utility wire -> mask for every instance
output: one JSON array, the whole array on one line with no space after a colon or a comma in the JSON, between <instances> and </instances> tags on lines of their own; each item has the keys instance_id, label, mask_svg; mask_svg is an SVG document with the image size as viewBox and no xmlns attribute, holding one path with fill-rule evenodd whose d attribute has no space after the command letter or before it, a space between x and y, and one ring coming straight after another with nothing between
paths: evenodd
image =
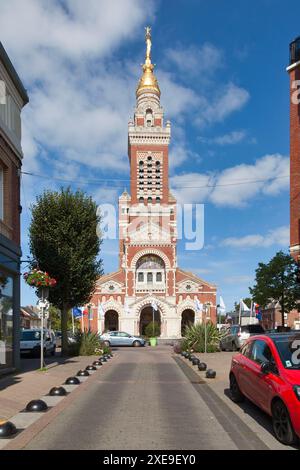
<instances>
[{"instance_id":1,"label":"utility wire","mask_svg":"<svg viewBox=\"0 0 300 470\"><path fill-rule=\"evenodd\" d=\"M113 179L105 178L101 179L85 180L80 179L76 180L61 178L54 177L47 175L37 174L29 172L24 172L20 172L24 175L31 176L44 179L49 179L53 181L67 182L69 183L84 184L97 185L101 183L107 183L107 182L124 184L133 181L137 181L141 182L141 179ZM262 182L271 181L279 179L288 178L290 175L281 175L283 176L264 178L266 179L242 179L232 183L216 184L210 184L199 186L175 185L175 188L180 188L199 189L210 188L231 186ZM144 178L144 183L148 182L148 178ZM112 188L116 186L111 186Z\"/></svg>"}]
</instances>

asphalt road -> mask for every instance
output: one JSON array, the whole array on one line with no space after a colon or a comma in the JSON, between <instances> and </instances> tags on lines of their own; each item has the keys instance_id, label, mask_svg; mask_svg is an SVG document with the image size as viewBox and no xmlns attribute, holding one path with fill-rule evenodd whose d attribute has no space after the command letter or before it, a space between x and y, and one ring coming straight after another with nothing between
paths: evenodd
<instances>
[{"instance_id":1,"label":"asphalt road","mask_svg":"<svg viewBox=\"0 0 300 470\"><path fill-rule=\"evenodd\" d=\"M169 348L147 348L140 349L121 349L111 363L103 366L99 373L99 378L81 395L27 445L26 449L116 449L120 450L155 449L266 449L265 445L249 427L219 399L207 385L199 383L199 379L188 366L176 363Z\"/></svg>"}]
</instances>

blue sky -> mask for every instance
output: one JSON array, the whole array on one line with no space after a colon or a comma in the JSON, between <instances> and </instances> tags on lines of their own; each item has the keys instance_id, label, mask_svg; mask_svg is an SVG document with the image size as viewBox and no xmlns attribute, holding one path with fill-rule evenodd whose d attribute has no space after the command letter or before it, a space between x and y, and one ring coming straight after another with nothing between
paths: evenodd
<instances>
[{"instance_id":1,"label":"blue sky","mask_svg":"<svg viewBox=\"0 0 300 470\"><path fill-rule=\"evenodd\" d=\"M22 223L23 259L28 255L27 234L31 204L44 188L60 188L59 178L70 180L73 188L82 187L99 202L116 202L125 182L105 183L106 178L125 179L129 176L127 149L127 123L135 104L135 90L144 56L144 25L152 25L153 48L152 53L161 90L165 116L172 124L172 145L170 153L170 180L172 189L181 203L205 203L205 247L199 251L185 251L183 241L178 244L179 265L216 284L229 310L241 296L247 296L258 262L268 260L280 249L287 250L289 241L289 126L289 103L287 66L289 42L300 33L299 21L300 5L298 1L262 0L214 0L139 1L135 0L25 0L0 0L0 38L19 73L30 96L30 103L23 112L23 170L47 177L22 176ZM106 241L101 249L106 273L118 267L117 241ZM35 303L35 298L31 290L22 285L22 304Z\"/></svg>"}]
</instances>

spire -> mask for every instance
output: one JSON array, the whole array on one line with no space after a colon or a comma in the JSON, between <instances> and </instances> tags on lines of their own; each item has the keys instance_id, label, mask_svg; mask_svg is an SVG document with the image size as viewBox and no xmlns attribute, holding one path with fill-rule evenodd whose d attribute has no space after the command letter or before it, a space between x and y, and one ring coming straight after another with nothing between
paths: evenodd
<instances>
[{"instance_id":1,"label":"spire","mask_svg":"<svg viewBox=\"0 0 300 470\"><path fill-rule=\"evenodd\" d=\"M143 74L140 80L137 88L136 93L137 98L142 94L146 92L154 93L160 97L160 91L158 83L156 78L153 72L155 65L151 63L151 50L152 46L151 33L151 29L148 25L145 29L146 31L145 37L146 45L146 51L145 62L142 66Z\"/></svg>"}]
</instances>

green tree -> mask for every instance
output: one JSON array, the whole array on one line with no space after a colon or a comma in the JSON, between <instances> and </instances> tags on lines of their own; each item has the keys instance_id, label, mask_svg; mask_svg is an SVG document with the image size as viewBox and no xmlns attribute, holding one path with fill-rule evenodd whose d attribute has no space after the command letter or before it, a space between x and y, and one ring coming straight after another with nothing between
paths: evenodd
<instances>
[{"instance_id":1,"label":"green tree","mask_svg":"<svg viewBox=\"0 0 300 470\"><path fill-rule=\"evenodd\" d=\"M51 326L51 329L56 330L61 330L61 311L56 307L52 305L51 305L49 309L49 318ZM72 325L73 327L72 321L72 317L71 310L69 310L68 313L68 319L67 326L68 330L72 330ZM79 326L78 325L78 322L75 318L75 327Z\"/></svg>"},{"instance_id":2,"label":"green tree","mask_svg":"<svg viewBox=\"0 0 300 470\"><path fill-rule=\"evenodd\" d=\"M280 251L266 264L260 262L256 271L256 278L254 288L249 288L255 302L264 307L271 301L274 300L280 303L281 307L282 321L282 326L284 326L284 313L296 308L300 311L300 286L297 282L297 272L298 266L297 264L290 255Z\"/></svg>"},{"instance_id":3,"label":"green tree","mask_svg":"<svg viewBox=\"0 0 300 470\"><path fill-rule=\"evenodd\" d=\"M68 350L67 330L68 326L68 311L73 307L88 303L95 288L96 281L102 273L102 260L98 257L101 243L101 239L97 234L100 221L95 202L82 191L72 192L70 188L63 189L59 191L52 191L48 190L38 197L36 202L32 207L32 218L29 230L30 248L32 257L30 266L46 271L57 280L56 286L50 289L49 301L61 311L62 349L62 355L66 355Z\"/></svg>"}]
</instances>

